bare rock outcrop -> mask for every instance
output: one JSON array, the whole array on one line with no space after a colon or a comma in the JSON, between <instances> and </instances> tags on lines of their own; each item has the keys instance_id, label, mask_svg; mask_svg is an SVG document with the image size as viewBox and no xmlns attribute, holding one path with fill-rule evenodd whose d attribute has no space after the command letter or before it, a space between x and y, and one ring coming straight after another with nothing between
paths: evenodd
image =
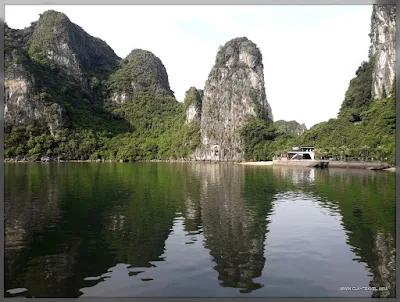
<instances>
[{"instance_id":1,"label":"bare rock outcrop","mask_svg":"<svg viewBox=\"0 0 400 302\"><path fill-rule=\"evenodd\" d=\"M369 52L370 57L374 59L374 64L372 76L372 95L375 100L389 95L392 88L396 72L396 56L395 52L396 38L396 5L374 5L371 20L371 30L370 34L371 44Z\"/></svg>"}]
</instances>

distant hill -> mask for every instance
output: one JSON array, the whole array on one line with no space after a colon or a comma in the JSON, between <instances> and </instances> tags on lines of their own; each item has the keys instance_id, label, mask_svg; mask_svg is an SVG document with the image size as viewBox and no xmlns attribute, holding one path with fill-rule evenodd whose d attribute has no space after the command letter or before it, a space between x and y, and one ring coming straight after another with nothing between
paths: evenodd
<instances>
[{"instance_id":1,"label":"distant hill","mask_svg":"<svg viewBox=\"0 0 400 302\"><path fill-rule=\"evenodd\" d=\"M301 124L296 121L289 121L279 120L274 122L275 127L276 127L278 132L288 134L293 134L300 135L304 133L307 129L305 124Z\"/></svg>"}]
</instances>

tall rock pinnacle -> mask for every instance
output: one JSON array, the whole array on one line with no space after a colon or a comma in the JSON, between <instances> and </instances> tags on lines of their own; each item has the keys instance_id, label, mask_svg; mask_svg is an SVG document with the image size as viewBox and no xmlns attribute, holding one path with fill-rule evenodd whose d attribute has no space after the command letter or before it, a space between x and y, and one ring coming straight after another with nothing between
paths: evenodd
<instances>
[{"instance_id":1,"label":"tall rock pinnacle","mask_svg":"<svg viewBox=\"0 0 400 302\"><path fill-rule=\"evenodd\" d=\"M262 58L261 52L254 43L243 37L230 40L217 53L216 62L209 75L204 91L201 115L201 145L191 157L196 160L227 161L240 161L244 159L244 154L240 132L250 116L254 116L266 122L273 119L271 109L267 101L265 91Z\"/></svg>"}]
</instances>

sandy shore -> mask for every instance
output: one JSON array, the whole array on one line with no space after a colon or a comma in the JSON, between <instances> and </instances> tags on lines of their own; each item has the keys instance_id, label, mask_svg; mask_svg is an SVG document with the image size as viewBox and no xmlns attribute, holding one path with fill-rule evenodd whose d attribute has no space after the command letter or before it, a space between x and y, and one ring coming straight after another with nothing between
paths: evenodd
<instances>
[{"instance_id":1,"label":"sandy shore","mask_svg":"<svg viewBox=\"0 0 400 302\"><path fill-rule=\"evenodd\" d=\"M242 162L238 164L245 165L249 165L264 166L268 166L273 165L273 162L271 161L261 161L257 162Z\"/></svg>"}]
</instances>

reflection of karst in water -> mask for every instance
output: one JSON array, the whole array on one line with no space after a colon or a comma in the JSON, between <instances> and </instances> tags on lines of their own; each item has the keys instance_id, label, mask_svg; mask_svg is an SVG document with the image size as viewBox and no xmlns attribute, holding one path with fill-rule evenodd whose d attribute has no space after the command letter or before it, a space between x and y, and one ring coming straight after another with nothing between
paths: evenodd
<instances>
[{"instance_id":1,"label":"reflection of karst in water","mask_svg":"<svg viewBox=\"0 0 400 302\"><path fill-rule=\"evenodd\" d=\"M372 249L377 256L378 262L372 267L373 275L373 279L370 285L372 287L384 287L388 290L377 291L373 292L372 298L385 297L396 297L396 256L395 243L393 238L391 234L378 233L374 241L374 245Z\"/></svg>"},{"instance_id":2,"label":"reflection of karst in water","mask_svg":"<svg viewBox=\"0 0 400 302\"><path fill-rule=\"evenodd\" d=\"M280 179L283 178L291 181L293 184L298 185L305 185L314 183L315 179L315 169L313 168L299 167L289 167L273 166L273 170L275 175L277 175L276 179Z\"/></svg>"},{"instance_id":3,"label":"reflection of karst in water","mask_svg":"<svg viewBox=\"0 0 400 302\"><path fill-rule=\"evenodd\" d=\"M202 229L201 211L200 196L201 177L199 174L199 163L191 163L189 167L190 172L187 172L187 176L182 179L182 188L184 192L184 207L182 210L182 215L184 218L184 229L191 234L196 234L201 233Z\"/></svg>"},{"instance_id":4,"label":"reflection of karst in water","mask_svg":"<svg viewBox=\"0 0 400 302\"><path fill-rule=\"evenodd\" d=\"M198 198L194 197L188 196L185 203L184 222L184 226L185 230L191 234L196 234L200 232L201 226L201 208L200 203Z\"/></svg>"},{"instance_id":5,"label":"reflection of karst in water","mask_svg":"<svg viewBox=\"0 0 400 302\"><path fill-rule=\"evenodd\" d=\"M342 224L349 238L348 243L354 247L354 252L359 256L361 261L367 264L372 276L369 286L377 288L381 287L388 289L371 293L371 297L395 297L396 291L396 246L394 233L395 227L395 184L393 179L393 190L380 190L383 186L391 188L387 185L391 180L389 174L362 170L350 170L345 173L339 169L329 169L324 171L317 170L316 177L316 186L317 194L323 194L329 201L337 205L337 211L342 217ZM342 192L352 192L352 195L346 195Z\"/></svg>"},{"instance_id":6,"label":"reflection of karst in water","mask_svg":"<svg viewBox=\"0 0 400 302\"><path fill-rule=\"evenodd\" d=\"M40 236L49 236L46 240L50 240L56 245L57 239L52 237L51 230L56 228L60 214L60 194L59 185L52 175L52 171L38 174L34 170L38 168L34 166L19 167L15 166L8 166L8 175L24 179L18 182L29 188L21 188L5 185L6 192L5 199L5 290L23 286L27 288L30 295L64 296L70 294L75 297L75 293L67 293L68 281L72 276L75 259L78 252L79 241L74 241L64 245L55 247L52 255L40 256L41 247L44 243ZM33 271L26 271L27 266L36 267ZM17 265L17 263L28 261L25 265ZM28 259L27 254L35 255ZM51 168L49 166L41 169ZM22 172L22 168L27 170ZM24 280L22 285L20 280Z\"/></svg>"},{"instance_id":7,"label":"reflection of karst in water","mask_svg":"<svg viewBox=\"0 0 400 302\"><path fill-rule=\"evenodd\" d=\"M201 179L201 190L200 194L201 214L206 248L208 248L216 264L214 268L218 271L222 286L227 287L241 288L241 292L249 292L263 286L252 279L261 276L265 262L264 251L264 244L266 228L265 221L265 213L260 213L261 209L251 206L243 197L243 187L245 183L245 172L243 166L231 166L224 164L203 164L192 167Z\"/></svg>"},{"instance_id":8,"label":"reflection of karst in water","mask_svg":"<svg viewBox=\"0 0 400 302\"><path fill-rule=\"evenodd\" d=\"M395 297L396 289L396 252L394 235L395 225L395 184L393 179L393 190L382 190L383 187L390 188L391 175L386 173L378 173L374 171L341 169L307 169L314 172L314 186L303 186L311 180L309 173L304 170L274 167L273 171L275 175L286 180L286 186L291 186L293 190L299 190L310 193L318 197L320 205L336 214L340 214L343 228L348 237L348 244L352 247L352 251L359 257L358 261L365 262L371 273L372 278L369 285L361 285L379 288L386 287L387 290L370 292L372 297Z\"/></svg>"},{"instance_id":9,"label":"reflection of karst in water","mask_svg":"<svg viewBox=\"0 0 400 302\"><path fill-rule=\"evenodd\" d=\"M33 175L31 178L25 177L23 183L30 188L17 188L5 185L7 191L5 205L5 250L18 250L24 247L26 243L30 240L33 232L37 232L42 230L44 226L54 223L58 218L60 213L59 202L59 193L57 183L53 180L49 178L39 179ZM40 189L40 195L33 196L32 189L41 187L41 182L47 182L46 186Z\"/></svg>"}]
</instances>

